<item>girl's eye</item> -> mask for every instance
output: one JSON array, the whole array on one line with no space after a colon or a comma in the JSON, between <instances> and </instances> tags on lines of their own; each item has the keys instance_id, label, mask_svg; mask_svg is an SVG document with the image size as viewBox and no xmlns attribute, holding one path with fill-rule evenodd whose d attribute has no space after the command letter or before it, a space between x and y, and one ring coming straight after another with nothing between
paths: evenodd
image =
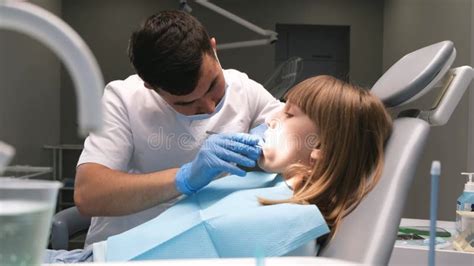
<instances>
[{"instance_id":1,"label":"girl's eye","mask_svg":"<svg viewBox=\"0 0 474 266\"><path fill-rule=\"evenodd\" d=\"M290 118L293 117L293 114L292 114L288 112L284 112L286 118Z\"/></svg>"}]
</instances>

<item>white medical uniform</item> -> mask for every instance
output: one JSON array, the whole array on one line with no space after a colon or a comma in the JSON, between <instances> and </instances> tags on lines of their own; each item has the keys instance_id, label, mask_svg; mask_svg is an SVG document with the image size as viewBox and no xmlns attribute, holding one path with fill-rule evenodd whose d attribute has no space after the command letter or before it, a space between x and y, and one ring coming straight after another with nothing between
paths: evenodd
<instances>
[{"instance_id":1,"label":"white medical uniform","mask_svg":"<svg viewBox=\"0 0 474 266\"><path fill-rule=\"evenodd\" d=\"M136 75L132 75L125 80L113 81L106 86L102 101L104 106L104 128L102 133L89 135L84 144L84 149L80 157L78 165L89 162L101 164L115 170L132 173L149 173L179 166L193 160L201 145L207 136L206 131L225 132L247 132L252 128L264 122L265 118L272 112L276 111L282 107L282 103L277 100L259 84L252 80L244 73L234 70L223 70L226 83L226 92L220 110L209 118L200 120L190 119L178 113L155 92L144 87L144 82ZM117 217L93 217L86 240L86 246L92 243L104 240L109 236L123 232L155 217L173 204L176 200L134 214Z\"/></svg>"}]
</instances>

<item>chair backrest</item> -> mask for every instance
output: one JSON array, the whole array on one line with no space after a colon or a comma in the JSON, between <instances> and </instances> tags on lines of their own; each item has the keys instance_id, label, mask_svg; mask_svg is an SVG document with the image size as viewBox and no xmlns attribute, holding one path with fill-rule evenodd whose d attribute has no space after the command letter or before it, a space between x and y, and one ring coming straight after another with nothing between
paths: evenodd
<instances>
[{"instance_id":1,"label":"chair backrest","mask_svg":"<svg viewBox=\"0 0 474 266\"><path fill-rule=\"evenodd\" d=\"M413 117L402 117L395 119L392 134L385 148L385 164L380 181L354 211L345 217L335 236L320 253L321 256L343 259L365 264L384 265L388 264L396 237L407 195L413 180L417 165L426 142L431 124L416 112L402 112ZM372 90L388 107L403 105L423 95L434 87L446 75L453 74L448 72L453 61L456 53L453 43L449 41L444 41L423 48L406 55L396 63L377 81ZM446 91L463 90L470 84L470 71L460 74L467 77L463 84L456 82L447 83ZM442 98L455 106L458 102L457 98L445 93Z\"/></svg>"},{"instance_id":2,"label":"chair backrest","mask_svg":"<svg viewBox=\"0 0 474 266\"><path fill-rule=\"evenodd\" d=\"M335 236L319 254L321 256L348 260L371 265L386 265L390 258L392 249L386 247L393 247L397 233L397 230L410 186L414 177L415 171L428 135L430 127L428 123L416 118L398 118L394 122L393 132L386 146L385 163L382 176L376 187L367 196L354 211L345 218Z\"/></svg>"}]
</instances>

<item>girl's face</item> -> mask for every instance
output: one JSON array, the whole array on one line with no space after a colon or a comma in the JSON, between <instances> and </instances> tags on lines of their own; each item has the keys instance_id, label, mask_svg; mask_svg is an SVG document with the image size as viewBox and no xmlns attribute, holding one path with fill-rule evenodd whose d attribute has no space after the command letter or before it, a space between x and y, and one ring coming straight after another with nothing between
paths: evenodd
<instances>
[{"instance_id":1,"label":"girl's face","mask_svg":"<svg viewBox=\"0 0 474 266\"><path fill-rule=\"evenodd\" d=\"M262 146L263 153L258 163L263 170L270 172L276 172L280 173L284 171L286 167L294 163L300 163L306 165L311 166L313 161L317 159L319 152L316 148L318 141L316 127L310 118L298 107L290 103L286 103L285 107L267 120L268 129L264 134L265 142Z\"/></svg>"}]
</instances>

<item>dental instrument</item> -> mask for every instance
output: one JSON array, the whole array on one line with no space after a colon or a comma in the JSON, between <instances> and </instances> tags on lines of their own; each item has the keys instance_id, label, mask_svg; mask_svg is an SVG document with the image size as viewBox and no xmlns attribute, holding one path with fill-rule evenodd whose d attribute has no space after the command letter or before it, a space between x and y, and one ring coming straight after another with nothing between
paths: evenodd
<instances>
[{"instance_id":1,"label":"dental instrument","mask_svg":"<svg viewBox=\"0 0 474 266\"><path fill-rule=\"evenodd\" d=\"M208 130L204 132L207 134L210 135L216 134L220 134L217 132Z\"/></svg>"}]
</instances>

